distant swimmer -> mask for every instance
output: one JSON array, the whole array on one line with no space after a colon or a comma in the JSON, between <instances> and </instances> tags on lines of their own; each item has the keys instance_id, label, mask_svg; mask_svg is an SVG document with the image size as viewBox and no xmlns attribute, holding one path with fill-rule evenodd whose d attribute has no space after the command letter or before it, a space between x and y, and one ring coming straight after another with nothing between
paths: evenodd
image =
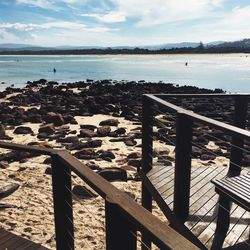
<instances>
[{"instance_id":1,"label":"distant swimmer","mask_svg":"<svg viewBox=\"0 0 250 250\"><path fill-rule=\"evenodd\" d=\"M56 73L56 69L54 67L53 72Z\"/></svg>"},{"instance_id":2,"label":"distant swimmer","mask_svg":"<svg viewBox=\"0 0 250 250\"><path fill-rule=\"evenodd\" d=\"M188 62L187 63L186 61L185 66L188 66Z\"/></svg>"}]
</instances>

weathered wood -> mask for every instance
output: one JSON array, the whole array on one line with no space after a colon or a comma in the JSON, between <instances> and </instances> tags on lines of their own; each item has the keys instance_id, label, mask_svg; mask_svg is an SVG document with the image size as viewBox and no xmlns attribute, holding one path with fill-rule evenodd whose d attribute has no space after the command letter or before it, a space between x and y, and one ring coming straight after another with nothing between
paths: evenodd
<instances>
[{"instance_id":1,"label":"weathered wood","mask_svg":"<svg viewBox=\"0 0 250 250\"><path fill-rule=\"evenodd\" d=\"M241 167L243 154L244 140L233 135L232 139L232 143L230 159L230 164L227 176L235 176L239 174L240 174L241 170L240 165ZM248 104L248 97L246 96L239 96L235 98L234 123L234 126L244 129L246 124L246 120Z\"/></svg>"},{"instance_id":2,"label":"weathered wood","mask_svg":"<svg viewBox=\"0 0 250 250\"><path fill-rule=\"evenodd\" d=\"M176 137L175 170L175 176L174 183L175 181L174 192L174 213L177 218L184 222L188 218L189 214L189 197L190 193L191 163L192 136L192 122L184 113L178 112L176 122Z\"/></svg>"},{"instance_id":3,"label":"weathered wood","mask_svg":"<svg viewBox=\"0 0 250 250\"><path fill-rule=\"evenodd\" d=\"M105 201L105 218L106 226L105 224L106 232L106 249L109 250L114 250L118 249L125 250L135 250L137 245L137 241L136 230L134 226L126 218L121 212L118 205L114 203L113 204L112 199L111 200L108 196Z\"/></svg>"},{"instance_id":4,"label":"weathered wood","mask_svg":"<svg viewBox=\"0 0 250 250\"><path fill-rule=\"evenodd\" d=\"M71 181L71 172L68 166L62 165L58 158L60 158L55 153L52 157L52 177L53 191L54 211L55 223L56 243L56 247L58 250L63 249L74 249L74 236L73 217L72 204Z\"/></svg>"},{"instance_id":5,"label":"weathered wood","mask_svg":"<svg viewBox=\"0 0 250 250\"><path fill-rule=\"evenodd\" d=\"M142 107L142 170L145 174L149 172L152 168L152 151L153 153L152 147L153 125L153 119L152 102L148 99L143 96ZM142 206L147 209L147 210L152 211L152 197L149 191L145 186L143 182L142 183ZM150 239L147 234L143 233L142 236L142 240L144 243L141 249L144 250L151 249L151 243Z\"/></svg>"}]
</instances>

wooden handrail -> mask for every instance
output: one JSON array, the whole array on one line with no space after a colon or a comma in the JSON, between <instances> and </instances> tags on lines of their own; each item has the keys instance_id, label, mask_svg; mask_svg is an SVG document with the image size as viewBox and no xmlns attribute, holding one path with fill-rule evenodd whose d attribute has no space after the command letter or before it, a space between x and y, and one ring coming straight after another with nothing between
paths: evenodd
<instances>
[{"instance_id":1,"label":"wooden handrail","mask_svg":"<svg viewBox=\"0 0 250 250\"><path fill-rule=\"evenodd\" d=\"M250 139L250 131L245 130L216 120L200 115L188 110L178 107L178 106L161 99L160 98L155 96L156 95L147 94L146 97L154 101L159 105L170 110L170 111L181 112L193 121L199 122L206 125L210 125L212 127L219 129L228 134L242 139Z\"/></svg>"},{"instance_id":2,"label":"wooden handrail","mask_svg":"<svg viewBox=\"0 0 250 250\"><path fill-rule=\"evenodd\" d=\"M0 148L5 148L15 150L25 151L33 153L55 156L57 160L57 171L60 171L60 165L63 172L66 166L68 168L76 174L92 188L103 198L108 200L117 206L120 216L122 216L135 226L136 230L147 233L147 234L156 245L162 249L199 249L185 238L149 212L137 203L125 193L118 189L92 170L78 160L65 150L58 150L42 148L12 143L0 142ZM62 228L58 229L62 231Z\"/></svg>"}]
</instances>

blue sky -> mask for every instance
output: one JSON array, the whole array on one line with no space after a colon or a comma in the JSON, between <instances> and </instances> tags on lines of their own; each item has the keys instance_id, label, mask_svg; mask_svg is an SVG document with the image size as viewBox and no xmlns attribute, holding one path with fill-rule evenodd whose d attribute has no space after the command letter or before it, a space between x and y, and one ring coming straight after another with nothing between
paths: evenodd
<instances>
[{"instance_id":1,"label":"blue sky","mask_svg":"<svg viewBox=\"0 0 250 250\"><path fill-rule=\"evenodd\" d=\"M250 0L244 0L128 0L28 0L0 0L0 43L17 43L47 46L73 45L82 46L106 46L129 45L150 45L176 42L189 41L197 42L201 41L206 42L226 40L229 41L250 38Z\"/></svg>"}]
</instances>

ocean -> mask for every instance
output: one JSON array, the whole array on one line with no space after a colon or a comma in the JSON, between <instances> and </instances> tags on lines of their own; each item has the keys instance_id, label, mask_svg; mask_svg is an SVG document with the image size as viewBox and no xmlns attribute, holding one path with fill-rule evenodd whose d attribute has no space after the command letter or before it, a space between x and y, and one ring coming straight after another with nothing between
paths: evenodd
<instances>
[{"instance_id":1,"label":"ocean","mask_svg":"<svg viewBox=\"0 0 250 250\"><path fill-rule=\"evenodd\" d=\"M69 82L82 81L88 79L98 80L102 79L125 80L142 80L156 82L162 81L168 83L172 83L180 85L190 85L212 89L219 88L232 93L246 93L250 92L250 55L246 54L196 54L192 55L186 54L178 55L91 55L67 56L63 55L49 56L0 56L0 88L1 89L13 84L17 87L23 87L27 81L39 80L43 78L49 80L61 82ZM55 67L56 72L52 71Z\"/></svg>"}]
</instances>

